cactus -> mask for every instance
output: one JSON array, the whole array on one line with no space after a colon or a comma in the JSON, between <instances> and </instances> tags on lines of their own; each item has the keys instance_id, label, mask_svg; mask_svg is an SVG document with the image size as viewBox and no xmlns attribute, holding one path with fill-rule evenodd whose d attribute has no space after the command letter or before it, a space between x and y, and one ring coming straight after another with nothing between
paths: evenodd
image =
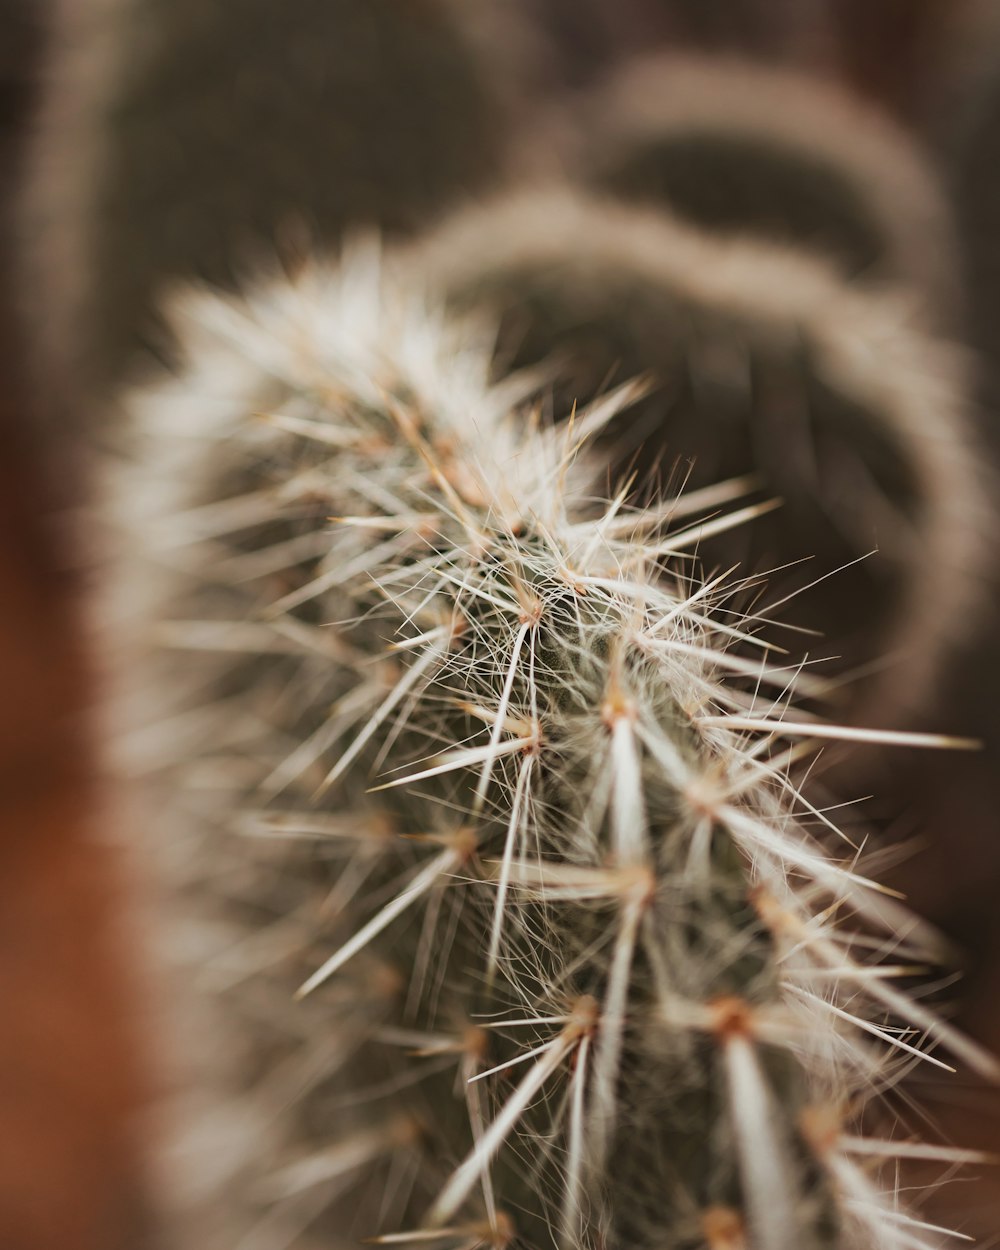
<instances>
[{"instance_id":1,"label":"cactus","mask_svg":"<svg viewBox=\"0 0 1000 1250\"><path fill-rule=\"evenodd\" d=\"M832 84L793 70L759 66L741 60L660 55L628 64L594 99L577 154L584 178L595 186L637 202L665 204L682 219L715 232L793 245L827 257L847 274L866 283L892 280L907 283L921 304L921 314L936 325L953 323L959 306L955 281L957 249L942 189L915 142L882 112Z\"/></svg>"},{"instance_id":2,"label":"cactus","mask_svg":"<svg viewBox=\"0 0 1000 1250\"><path fill-rule=\"evenodd\" d=\"M995 1064L895 981L933 958L934 937L867 878L859 849L799 787L799 767L819 741L858 735L792 709L795 693L816 697L818 680L781 658L752 614L740 611L734 574L698 574L698 542L754 518L762 506L737 507L742 483L640 502L627 483L606 499L607 453L599 439L638 391L627 385L556 424L543 419L536 375L492 381L490 327L438 311L419 266L359 246L338 269L315 266L238 298L189 293L174 308L185 372L134 398L137 467L118 477L127 532L140 546L117 579L149 641L158 724L127 743L159 776L168 822L148 851L166 857L187 917L173 928L216 1005L195 1052L219 1047L220 1119L200 1118L196 1133L211 1143L195 1170L215 1172L182 1245L329 1248L364 1236L401 1246L719 1250L922 1250L939 1236L897 1193L899 1160L964 1161L967 1152L914 1142L881 1097L913 1063L947 1066L938 1050L991 1075Z\"/></svg>"},{"instance_id":3,"label":"cactus","mask_svg":"<svg viewBox=\"0 0 1000 1250\"><path fill-rule=\"evenodd\" d=\"M921 709L946 657L968 628L979 592L988 525L983 472L967 410L968 372L959 353L914 322L909 295L897 288L872 291L849 282L828 263L797 250L693 228L659 209L639 208L552 187L509 193L458 214L420 246L422 259L457 308L490 308L501 321L496 371L558 360L557 391L564 412L612 381L649 373L656 383L646 401L630 411L622 465L637 453L699 489L721 478L750 473L785 502L781 513L711 545L712 558L768 568L810 561L795 571L799 584L844 569L790 606L788 622L821 631L848 671L895 660L850 692L849 714L888 723Z\"/></svg>"},{"instance_id":4,"label":"cactus","mask_svg":"<svg viewBox=\"0 0 1000 1250\"><path fill-rule=\"evenodd\" d=\"M262 0L207 5L191 0L60 0L54 7L48 90L33 147L21 218L25 236L23 292L43 355L38 385L47 394L56 380L64 390L52 399L60 407L101 404L150 352L160 355L170 350L158 309L165 284L199 279L233 287L262 254L282 253L294 260L306 246L338 243L345 228L374 223L389 233L412 231L451 203L498 180L507 162L510 119L507 55L480 56L478 27L494 6L453 5L449 0L299 0L293 10ZM530 39L507 21L500 39L518 49Z\"/></svg>"}]
</instances>

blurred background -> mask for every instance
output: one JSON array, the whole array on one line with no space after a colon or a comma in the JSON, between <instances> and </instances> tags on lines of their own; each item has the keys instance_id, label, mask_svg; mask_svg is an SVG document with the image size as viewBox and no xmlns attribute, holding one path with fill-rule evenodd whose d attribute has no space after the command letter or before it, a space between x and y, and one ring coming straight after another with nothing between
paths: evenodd
<instances>
[{"instance_id":1,"label":"blurred background","mask_svg":"<svg viewBox=\"0 0 1000 1250\"><path fill-rule=\"evenodd\" d=\"M156 1243L144 1142L133 1117L152 1087L141 1019L142 957L130 935L126 878L103 831L108 804L94 711L101 663L89 636L77 517L93 486L87 466L111 418L111 398L138 353L169 355L153 311L163 282L192 275L230 284L268 247L292 259L300 249L335 242L347 226L373 221L391 234L413 236L450 207L523 176L579 159L580 138L567 137L594 109L606 82L641 54L695 55L725 68L734 56L864 102L921 153L944 203L956 247L914 262L946 269L947 334L972 360L971 406L985 458L1000 470L1000 5L990 0L472 0L460 6L411 1L117 0L0 0L0 1017L0 1246L7 1250L128 1250ZM912 848L888 871L893 884L957 943L965 976L952 992L963 1028L1000 1051L1000 532L993 523L978 587L983 607L951 654L932 702L921 708L915 726L982 739L978 754L893 755L883 777L885 833ZM961 1145L1000 1152L1000 1094L960 1078L914 1088L944 1132ZM986 1172L941 1194L944 1213L988 1245L1000 1245L1000 1179ZM730 207L737 227L756 202L737 191Z\"/></svg>"}]
</instances>

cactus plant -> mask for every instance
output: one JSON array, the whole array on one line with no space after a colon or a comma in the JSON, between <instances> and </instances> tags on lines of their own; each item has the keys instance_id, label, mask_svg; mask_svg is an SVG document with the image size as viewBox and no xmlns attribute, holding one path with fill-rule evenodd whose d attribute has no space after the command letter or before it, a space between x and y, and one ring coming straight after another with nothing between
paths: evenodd
<instances>
[{"instance_id":1,"label":"cactus plant","mask_svg":"<svg viewBox=\"0 0 1000 1250\"><path fill-rule=\"evenodd\" d=\"M189 293L174 308L186 365L180 377L134 397L138 465L117 479L134 552L117 580L149 642L158 722L127 744L161 779L168 821L148 850L166 856L187 917L173 928L216 1008L194 1051L220 1046L220 1114L195 1125L209 1146L195 1170L215 1172L186 1246L330 1247L365 1236L401 1246L727 1250L924 1250L940 1233L901 1200L896 1166L911 1157L963 1162L964 1151L917 1143L881 1097L913 1063L995 1065L895 980L933 957L933 936L866 876L862 852L799 787L798 766L824 738L859 736L792 709L795 691L816 697L816 679L780 657L753 616L735 608L733 573L698 573L698 542L761 511L736 507L742 483L641 503L626 483L606 498L607 456L599 438L637 391L628 385L557 423L544 420L534 374L492 381L490 326L440 312L413 260L384 266L375 247L358 247L339 268L309 266L293 282L266 282L242 299Z\"/></svg>"}]
</instances>

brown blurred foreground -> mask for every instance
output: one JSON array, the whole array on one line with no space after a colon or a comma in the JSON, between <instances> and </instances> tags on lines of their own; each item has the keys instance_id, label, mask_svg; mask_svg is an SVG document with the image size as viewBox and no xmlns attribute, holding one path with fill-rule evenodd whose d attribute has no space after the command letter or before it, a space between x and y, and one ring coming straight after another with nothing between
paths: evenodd
<instances>
[{"instance_id":1,"label":"brown blurred foreground","mask_svg":"<svg viewBox=\"0 0 1000 1250\"><path fill-rule=\"evenodd\" d=\"M87 721L88 677L76 582L68 570L55 518L58 502L20 366L24 351L14 324L10 293L11 244L8 230L0 236L0 1244L4 1250L135 1250L142 1244L142 1171L129 1127L139 1084L136 1042L129 1029L125 942L119 920L117 871L110 852L100 842L100 799ZM15 181L19 137L30 101L33 68L40 47L34 9L0 5L0 187L8 193Z\"/></svg>"}]
</instances>

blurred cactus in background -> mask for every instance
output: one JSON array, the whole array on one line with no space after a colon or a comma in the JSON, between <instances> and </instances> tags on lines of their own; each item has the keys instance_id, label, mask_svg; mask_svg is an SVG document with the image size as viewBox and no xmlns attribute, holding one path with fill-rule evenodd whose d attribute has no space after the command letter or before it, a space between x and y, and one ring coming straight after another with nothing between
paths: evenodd
<instances>
[{"instance_id":1,"label":"blurred cactus in background","mask_svg":"<svg viewBox=\"0 0 1000 1250\"><path fill-rule=\"evenodd\" d=\"M866 283L899 281L911 289L923 316L939 326L954 314L957 279L951 222L938 181L908 135L881 112L831 84L792 70L760 67L745 60L660 55L629 64L593 99L592 124L583 134L579 159L590 182L628 200L667 205L677 216L720 234L777 242L826 257L848 276Z\"/></svg>"},{"instance_id":2,"label":"blurred cactus in background","mask_svg":"<svg viewBox=\"0 0 1000 1250\"><path fill-rule=\"evenodd\" d=\"M193 277L229 286L277 248L293 258L309 245L337 241L345 227L372 222L390 233L412 230L453 200L496 181L503 173L507 138L502 74L473 55L475 34L469 6L434 0L310 0L297 3L294 16L265 0L206 5L195 0L105 0L85 6L68 2L28 195L29 238L38 238L30 260L40 332L54 338L53 350L74 349L66 362L96 401L104 402L140 347L161 352L167 347L156 309L165 283ZM67 320L48 327L53 305Z\"/></svg>"},{"instance_id":3,"label":"blurred cactus in background","mask_svg":"<svg viewBox=\"0 0 1000 1250\"><path fill-rule=\"evenodd\" d=\"M650 394L613 428L618 446L646 491L671 478L698 489L726 477L753 473L758 489L780 496L785 506L766 521L707 546L711 556L752 570L806 561L801 582L840 572L785 609L787 620L816 629L847 670L883 661L885 669L845 694L856 712L887 722L922 705L939 662L968 629L975 604L988 510L967 407L964 363L957 353L917 326L903 291L846 284L829 264L805 251L683 226L663 211L638 210L571 190L509 195L461 214L426 243L426 261L458 307L488 306L502 315L497 367L548 364L563 412L614 382L651 374Z\"/></svg>"}]
</instances>

